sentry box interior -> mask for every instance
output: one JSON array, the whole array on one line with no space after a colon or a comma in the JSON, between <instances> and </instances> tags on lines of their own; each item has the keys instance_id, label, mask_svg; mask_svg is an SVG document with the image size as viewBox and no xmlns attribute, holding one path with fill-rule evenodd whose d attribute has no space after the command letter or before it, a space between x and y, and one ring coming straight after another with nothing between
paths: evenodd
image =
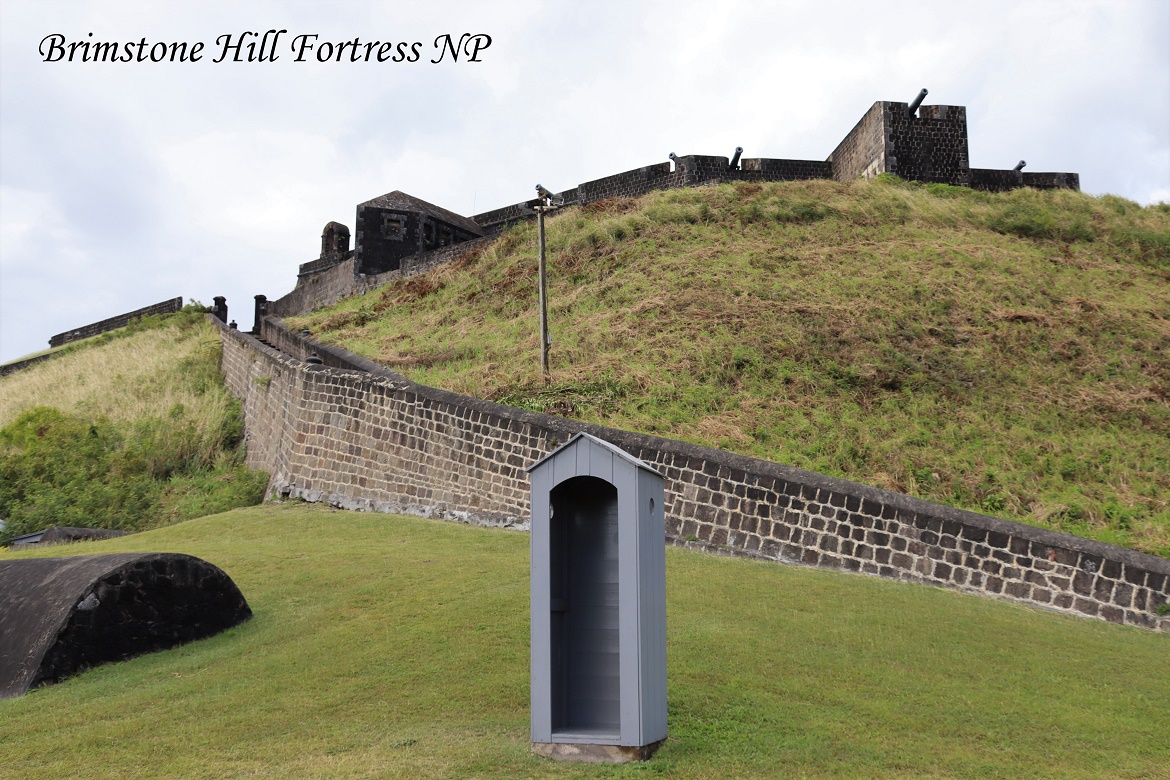
<instances>
[{"instance_id":1,"label":"sentry box interior","mask_svg":"<svg viewBox=\"0 0 1170 780\"><path fill-rule=\"evenodd\" d=\"M580 432L567 443L531 467L531 731L534 748L547 755L588 760L643 758L667 736L665 586L664 479L656 470L613 445ZM590 750L589 746L618 746L637 750Z\"/></svg>"}]
</instances>

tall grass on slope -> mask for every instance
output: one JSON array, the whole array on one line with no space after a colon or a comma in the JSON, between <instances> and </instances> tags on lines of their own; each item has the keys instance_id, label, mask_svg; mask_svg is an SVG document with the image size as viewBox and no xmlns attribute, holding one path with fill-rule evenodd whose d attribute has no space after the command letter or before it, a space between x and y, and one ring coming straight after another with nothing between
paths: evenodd
<instances>
[{"instance_id":1,"label":"tall grass on slope","mask_svg":"<svg viewBox=\"0 0 1170 780\"><path fill-rule=\"evenodd\" d=\"M0 541L53 524L138 530L258 502L262 498L266 477L242 464L242 418L238 403L225 390L218 370L219 344L217 336L198 309L190 308L176 315L149 318L92 340L85 347L0 379L0 518L5 522Z\"/></svg>"},{"instance_id":2,"label":"tall grass on slope","mask_svg":"<svg viewBox=\"0 0 1170 780\"><path fill-rule=\"evenodd\" d=\"M546 386L539 375L534 225L519 226L461 261L293 321L298 326L398 370L421 383L597 423L710 445L971 509L1168 556L1170 548L1170 205L1143 207L1118 197L1026 189L1000 194L889 180L845 183L826 181L734 185L668 191L565 210L548 223L553 381Z\"/></svg>"},{"instance_id":3,"label":"tall grass on slope","mask_svg":"<svg viewBox=\"0 0 1170 780\"><path fill-rule=\"evenodd\" d=\"M529 754L528 534L410 518L271 504L193 521L141 535L68 548L68 554L165 549L195 555L223 568L241 588L254 612L253 620L207 640L98 669L0 705L0 779L300 778L669 778L702 780L783 778L1128 779L1170 777L1165 713L1170 712L1169 636L936 589L832 572L723 558L672 548L667 551L669 740L650 762L618 768L550 762ZM61 550L0 554L0 558L62 554Z\"/></svg>"}]
</instances>

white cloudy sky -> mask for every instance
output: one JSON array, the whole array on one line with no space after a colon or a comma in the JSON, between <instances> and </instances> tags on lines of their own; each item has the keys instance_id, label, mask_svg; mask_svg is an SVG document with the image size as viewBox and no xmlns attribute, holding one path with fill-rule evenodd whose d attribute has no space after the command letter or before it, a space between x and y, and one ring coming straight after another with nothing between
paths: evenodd
<instances>
[{"instance_id":1,"label":"white cloudy sky","mask_svg":"<svg viewBox=\"0 0 1170 780\"><path fill-rule=\"evenodd\" d=\"M1170 199L1170 2L1155 0L1016 2L601 2L424 2L99 2L0 0L0 361L44 348L51 334L177 295L204 301L225 294L233 317L249 328L254 293L276 297L293 288L297 264L316 258L322 225L334 219L352 227L355 204L396 188L468 215L529 198L537 181L555 190L664 159L669 152L728 155L740 144L748 156L824 159L874 100L909 100L925 85L929 102L968 106L971 164L1005 169L1026 158L1029 171L1079 171L1086 192L1119 194L1143 203ZM205 42L208 54L197 64L45 62L37 54L41 38L56 32L75 42L92 32L94 41ZM415 63L293 63L289 39L302 33L319 34L318 41L420 41L427 56ZM284 28L279 60L271 63L211 63L217 36ZM469 32L493 37L480 63L428 63L435 36Z\"/></svg>"}]
</instances>

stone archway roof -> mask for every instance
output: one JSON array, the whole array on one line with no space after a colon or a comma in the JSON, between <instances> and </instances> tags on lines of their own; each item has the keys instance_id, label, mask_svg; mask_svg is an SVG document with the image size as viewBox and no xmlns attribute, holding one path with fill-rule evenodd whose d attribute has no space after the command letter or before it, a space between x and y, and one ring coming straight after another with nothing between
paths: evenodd
<instances>
[{"instance_id":1,"label":"stone archway roof","mask_svg":"<svg viewBox=\"0 0 1170 780\"><path fill-rule=\"evenodd\" d=\"M250 607L232 580L220 569L196 557L171 553L126 553L58 558L35 558L0 562L0 699L18 696L39 685L50 684L92 666L171 647L215 634L252 616Z\"/></svg>"}]
</instances>

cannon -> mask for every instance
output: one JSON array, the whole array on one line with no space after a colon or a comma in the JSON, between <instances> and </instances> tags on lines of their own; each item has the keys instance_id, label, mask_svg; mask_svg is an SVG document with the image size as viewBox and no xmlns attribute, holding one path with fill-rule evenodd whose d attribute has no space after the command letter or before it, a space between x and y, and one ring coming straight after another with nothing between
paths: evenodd
<instances>
[{"instance_id":1,"label":"cannon","mask_svg":"<svg viewBox=\"0 0 1170 780\"><path fill-rule=\"evenodd\" d=\"M741 156L743 152L743 148L738 145L735 149L734 154L730 161L728 169L730 171L738 170Z\"/></svg>"},{"instance_id":2,"label":"cannon","mask_svg":"<svg viewBox=\"0 0 1170 780\"><path fill-rule=\"evenodd\" d=\"M923 88L909 106L908 109L908 113L913 116L920 106L925 98L928 94L928 89Z\"/></svg>"}]
</instances>

